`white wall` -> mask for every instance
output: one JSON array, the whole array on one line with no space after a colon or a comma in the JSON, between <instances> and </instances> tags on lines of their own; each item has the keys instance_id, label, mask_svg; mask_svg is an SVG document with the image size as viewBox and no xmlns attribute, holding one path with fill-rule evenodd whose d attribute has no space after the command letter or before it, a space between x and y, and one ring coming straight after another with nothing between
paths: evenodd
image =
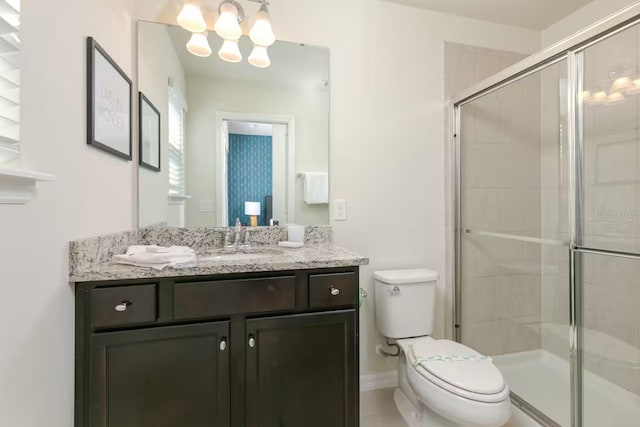
<instances>
[{"instance_id":1,"label":"white wall","mask_svg":"<svg viewBox=\"0 0 640 427\"><path fill-rule=\"evenodd\" d=\"M638 2L630 0L595 0L542 31L542 47L546 47L567 37L584 28L629 5Z\"/></svg>"},{"instance_id":2,"label":"white wall","mask_svg":"<svg viewBox=\"0 0 640 427\"><path fill-rule=\"evenodd\" d=\"M134 73L132 46L134 31L132 25L133 0L67 0L63 1L22 1L22 133L23 167L57 174L58 182L38 184L37 196L27 205L0 205L0 265L3 308L0 312L0 425L27 427L68 427L73 425L74 339L74 296L68 281L68 240L133 227L136 162L123 160L86 145L85 111L86 35L92 35L131 77Z\"/></svg>"},{"instance_id":3,"label":"white wall","mask_svg":"<svg viewBox=\"0 0 640 427\"><path fill-rule=\"evenodd\" d=\"M327 171L329 163L327 142L329 135L327 112L329 108L326 90L319 87L297 88L236 81L214 80L208 76L188 74L187 102L190 110L187 116L186 141L187 169L187 193L193 197L187 201L187 217L186 222L190 227L211 226L218 225L214 213L200 213L199 204L201 199L215 200L217 185L215 175L215 116L218 111L285 116L295 116L295 161L297 170L308 171ZM302 179L296 179L295 208L296 222L304 224L328 224L328 205L308 205L303 202ZM282 224L284 217L279 217Z\"/></svg>"},{"instance_id":4,"label":"white wall","mask_svg":"<svg viewBox=\"0 0 640 427\"><path fill-rule=\"evenodd\" d=\"M425 266L444 272L444 204L443 47L443 40L509 51L531 53L540 49L540 33L373 0L311 2L295 0L282 0L271 7L275 31L279 39L326 46L330 48L331 102L331 126L330 165L332 198L348 199L348 221L333 221L335 243L357 250L371 259L370 265L362 268L361 284L372 296L372 272L381 269ZM361 375L394 369L396 360L379 358L373 354L373 348L380 339L374 328L373 298L368 298L361 311ZM137 12L141 19L175 23L175 9L151 0L139 0ZM444 327L444 276L439 283L439 303L436 323L438 336L442 336Z\"/></svg>"},{"instance_id":5,"label":"white wall","mask_svg":"<svg viewBox=\"0 0 640 427\"><path fill-rule=\"evenodd\" d=\"M174 221L167 221L171 217L168 198L168 82L171 77L174 83L174 87L184 95L186 91L185 74L167 31L167 27L144 22L139 24L140 28L138 36L140 51L138 59L138 74L139 88L161 113L161 170L158 172L141 167L139 171L139 189L141 187L139 203L139 225L144 226L167 222L174 225ZM184 206L184 202L179 202L171 212L180 214L179 206Z\"/></svg>"}]
</instances>

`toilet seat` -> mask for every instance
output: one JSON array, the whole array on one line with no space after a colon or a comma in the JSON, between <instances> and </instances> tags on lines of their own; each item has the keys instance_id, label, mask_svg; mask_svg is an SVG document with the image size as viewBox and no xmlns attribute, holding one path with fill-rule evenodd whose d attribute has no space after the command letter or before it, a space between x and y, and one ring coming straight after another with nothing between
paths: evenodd
<instances>
[{"instance_id":1,"label":"toilet seat","mask_svg":"<svg viewBox=\"0 0 640 427\"><path fill-rule=\"evenodd\" d=\"M433 384L446 391L462 398L484 403L497 403L509 399L509 389L501 373L493 364L490 359L459 343L448 340L435 340L430 337L420 337L418 338L403 339L396 341L407 357L407 368L416 372L420 378Z\"/></svg>"}]
</instances>

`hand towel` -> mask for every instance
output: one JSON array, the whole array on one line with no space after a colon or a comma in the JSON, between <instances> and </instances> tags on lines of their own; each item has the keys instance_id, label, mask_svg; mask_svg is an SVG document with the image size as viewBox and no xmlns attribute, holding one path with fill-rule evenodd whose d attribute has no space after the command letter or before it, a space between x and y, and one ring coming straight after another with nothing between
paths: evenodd
<instances>
[{"instance_id":1,"label":"hand towel","mask_svg":"<svg viewBox=\"0 0 640 427\"><path fill-rule=\"evenodd\" d=\"M176 265L189 262L195 260L196 256L194 251L190 248L183 246L177 246L165 247L153 245L134 245L129 247L126 253L112 256L115 263L152 268L161 270L168 266Z\"/></svg>"},{"instance_id":2,"label":"hand towel","mask_svg":"<svg viewBox=\"0 0 640 427\"><path fill-rule=\"evenodd\" d=\"M329 184L328 173L324 172L305 172L304 177L304 201L308 204L328 204Z\"/></svg>"}]
</instances>

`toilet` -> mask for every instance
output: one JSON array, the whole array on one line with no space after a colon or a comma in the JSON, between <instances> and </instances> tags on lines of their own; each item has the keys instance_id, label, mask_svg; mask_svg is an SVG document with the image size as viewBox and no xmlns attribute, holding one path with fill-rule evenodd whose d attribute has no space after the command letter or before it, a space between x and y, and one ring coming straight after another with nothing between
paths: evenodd
<instances>
[{"instance_id":1,"label":"toilet","mask_svg":"<svg viewBox=\"0 0 640 427\"><path fill-rule=\"evenodd\" d=\"M456 427L460 426L497 427L504 425L511 417L511 405L508 386L502 375L489 358L459 343L449 340L432 338L436 287L438 273L427 269L375 271L375 304L376 326L380 333L394 342L400 349L398 371L398 387L394 392L394 401L400 413L410 427Z\"/></svg>"}]
</instances>

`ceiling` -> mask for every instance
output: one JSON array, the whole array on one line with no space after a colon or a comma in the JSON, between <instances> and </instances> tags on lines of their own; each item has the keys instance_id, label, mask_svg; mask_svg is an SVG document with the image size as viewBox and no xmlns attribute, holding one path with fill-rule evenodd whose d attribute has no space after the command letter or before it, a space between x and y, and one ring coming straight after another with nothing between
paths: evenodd
<instances>
[{"instance_id":1,"label":"ceiling","mask_svg":"<svg viewBox=\"0 0 640 427\"><path fill-rule=\"evenodd\" d=\"M185 47L191 33L177 26L168 26L168 32L186 74L207 76L221 80L229 80L280 85L294 87L313 87L320 88L323 81L329 81L329 54L327 48L313 46L297 43L278 41L268 48L268 52L271 62L271 66L263 69L254 67L248 63L247 59L252 49L252 44L248 37L243 36L239 41L239 47L244 59L239 63L229 63L220 59L217 54L222 44L222 39L212 32L207 36L213 52L209 57L204 58L195 56L189 53Z\"/></svg>"},{"instance_id":2,"label":"ceiling","mask_svg":"<svg viewBox=\"0 0 640 427\"><path fill-rule=\"evenodd\" d=\"M464 16L481 20L499 23L541 31L592 1L593 0L385 0L392 2Z\"/></svg>"}]
</instances>

